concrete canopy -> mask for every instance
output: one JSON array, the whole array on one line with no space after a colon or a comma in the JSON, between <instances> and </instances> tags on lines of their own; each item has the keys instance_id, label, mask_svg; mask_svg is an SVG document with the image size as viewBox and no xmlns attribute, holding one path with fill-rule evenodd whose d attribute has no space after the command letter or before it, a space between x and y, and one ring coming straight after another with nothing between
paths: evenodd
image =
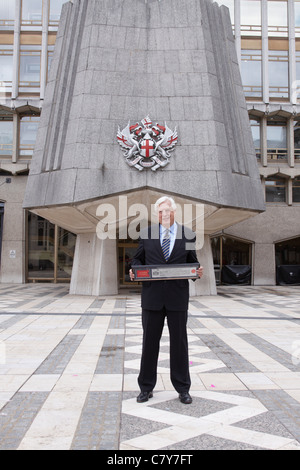
<instances>
[{"instance_id":1,"label":"concrete canopy","mask_svg":"<svg viewBox=\"0 0 300 470\"><path fill-rule=\"evenodd\" d=\"M234 212L233 222L264 210L264 204L245 102L228 11L209 0L166 0L147 3L135 0L76 0L64 4L41 119L24 202L24 206L78 233L90 229L95 220L89 214L87 206L108 197L135 192L137 197L149 190L178 195L189 200L200 201L213 207L223 209L217 228L227 226ZM139 172L127 164L116 139L117 131L128 123L140 122L147 115L157 122L166 123L172 129L177 128L179 140L167 166L154 172L149 170Z\"/></svg>"},{"instance_id":2,"label":"concrete canopy","mask_svg":"<svg viewBox=\"0 0 300 470\"><path fill-rule=\"evenodd\" d=\"M32 161L24 201L24 207L77 234L76 248L70 289L71 293L108 294L117 292L117 272L118 268L116 243L115 239L100 239L97 232L102 221L105 204L112 209L112 223L119 235L135 216L118 212L120 201L132 209L142 203L147 210L143 220L148 223L151 219L151 206L161 194L174 195L177 202L195 207L202 205L204 222L204 247L203 256L208 274L207 293L214 293L215 283L213 264L208 235L265 210L265 206L236 53L228 9L208 0L155 0L151 1L129 0L75 0L65 4L63 8ZM148 116L155 122L178 132L178 142L169 159L169 163L156 171L146 168L141 171L129 165L117 141L118 129L123 129L129 124L139 123ZM198 222L197 216L190 222L194 225Z\"/></svg>"}]
</instances>

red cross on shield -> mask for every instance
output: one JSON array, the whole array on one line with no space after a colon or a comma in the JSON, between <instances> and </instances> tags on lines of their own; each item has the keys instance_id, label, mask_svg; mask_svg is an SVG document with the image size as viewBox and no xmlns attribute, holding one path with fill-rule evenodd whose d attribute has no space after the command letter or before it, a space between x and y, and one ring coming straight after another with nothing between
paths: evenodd
<instances>
[{"instance_id":1,"label":"red cross on shield","mask_svg":"<svg viewBox=\"0 0 300 470\"><path fill-rule=\"evenodd\" d=\"M155 152L154 147L154 142L150 139L145 139L141 141L140 146L140 154L144 157L148 158L153 156Z\"/></svg>"}]
</instances>

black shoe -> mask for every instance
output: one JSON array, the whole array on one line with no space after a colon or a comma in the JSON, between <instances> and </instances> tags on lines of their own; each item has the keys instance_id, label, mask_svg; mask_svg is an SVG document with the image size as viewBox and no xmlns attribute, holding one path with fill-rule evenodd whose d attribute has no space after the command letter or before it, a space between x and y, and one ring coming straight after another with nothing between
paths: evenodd
<instances>
[{"instance_id":1,"label":"black shoe","mask_svg":"<svg viewBox=\"0 0 300 470\"><path fill-rule=\"evenodd\" d=\"M142 392L138 395L137 400L138 403L142 403L148 401L148 399L153 397L153 393L152 391L150 392Z\"/></svg>"},{"instance_id":2,"label":"black shoe","mask_svg":"<svg viewBox=\"0 0 300 470\"><path fill-rule=\"evenodd\" d=\"M183 392L179 394L179 398L181 402L181 403L186 404L191 404L192 402L192 398L188 392Z\"/></svg>"}]
</instances>

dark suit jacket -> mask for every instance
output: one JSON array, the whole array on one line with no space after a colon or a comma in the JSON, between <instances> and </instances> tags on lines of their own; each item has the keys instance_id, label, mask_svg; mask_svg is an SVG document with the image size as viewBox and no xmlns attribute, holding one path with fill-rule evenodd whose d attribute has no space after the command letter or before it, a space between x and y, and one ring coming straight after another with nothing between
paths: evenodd
<instances>
[{"instance_id":1,"label":"dark suit jacket","mask_svg":"<svg viewBox=\"0 0 300 470\"><path fill-rule=\"evenodd\" d=\"M151 226L141 231L140 235L138 248L132 262L132 266L137 265L181 264L192 263L198 263L198 261L195 250L193 246L195 242L195 234L189 229L178 224L177 230L177 234L173 249L167 263L162 252L159 234L159 225ZM164 307L169 310L176 310L185 311L188 309L189 295L189 281L186 279L178 280L156 281L144 281L142 288L142 308L150 310L160 310Z\"/></svg>"}]
</instances>

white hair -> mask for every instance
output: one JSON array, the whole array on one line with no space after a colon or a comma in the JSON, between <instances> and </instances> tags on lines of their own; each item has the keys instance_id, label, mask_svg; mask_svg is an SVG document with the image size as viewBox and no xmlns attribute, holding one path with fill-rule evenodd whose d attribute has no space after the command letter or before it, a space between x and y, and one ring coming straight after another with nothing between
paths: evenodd
<instances>
[{"instance_id":1,"label":"white hair","mask_svg":"<svg viewBox=\"0 0 300 470\"><path fill-rule=\"evenodd\" d=\"M175 211L177 207L175 202L174 199L168 196L161 196L155 203L154 208L156 213L158 213L158 209L159 205L163 203L164 202L169 202L170 205L173 211Z\"/></svg>"}]
</instances>

